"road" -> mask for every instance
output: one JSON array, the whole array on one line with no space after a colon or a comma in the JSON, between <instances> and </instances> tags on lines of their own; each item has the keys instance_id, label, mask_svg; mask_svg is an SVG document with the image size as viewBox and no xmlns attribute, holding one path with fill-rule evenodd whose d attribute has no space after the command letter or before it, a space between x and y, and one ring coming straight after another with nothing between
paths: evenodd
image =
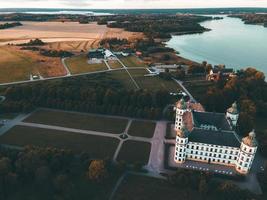
<instances>
[{"instance_id":1,"label":"road","mask_svg":"<svg viewBox=\"0 0 267 200\"><path fill-rule=\"evenodd\" d=\"M186 88L183 84L183 82L178 80L174 78L172 78L176 83L180 85L180 86L184 91L190 98L191 102L196 103L198 102L196 100Z\"/></svg>"},{"instance_id":2,"label":"road","mask_svg":"<svg viewBox=\"0 0 267 200\"><path fill-rule=\"evenodd\" d=\"M104 73L114 71L118 71L125 70L125 68L120 68L118 69L110 69L98 71L84 73L72 75L68 75L53 77L40 79L34 80L19 81L7 83L4 83L0 84L0 86L7 86L21 84L36 82L38 82L50 80L63 79L63 78L76 77L87 75L90 75ZM145 69L147 68L137 67L135 68L131 67L130 69ZM129 68L126 68L127 70L127 72Z\"/></svg>"},{"instance_id":3,"label":"road","mask_svg":"<svg viewBox=\"0 0 267 200\"><path fill-rule=\"evenodd\" d=\"M62 58L61 61L62 61L62 65L63 65L65 69L67 74L65 75L67 76L71 76L71 74L67 65L65 62L66 58Z\"/></svg>"}]
</instances>

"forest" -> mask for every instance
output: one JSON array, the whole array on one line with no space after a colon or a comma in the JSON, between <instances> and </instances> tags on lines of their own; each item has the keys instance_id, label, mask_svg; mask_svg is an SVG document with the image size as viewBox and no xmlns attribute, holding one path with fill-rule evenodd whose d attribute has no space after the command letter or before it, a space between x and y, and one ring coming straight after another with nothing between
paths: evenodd
<instances>
[{"instance_id":1,"label":"forest","mask_svg":"<svg viewBox=\"0 0 267 200\"><path fill-rule=\"evenodd\" d=\"M115 15L113 16L108 16L98 19L98 24L107 24L108 27L113 28L122 28L128 31L137 32L142 32L146 34L146 36L154 38L170 38L171 34L188 33L201 33L208 30L202 26L198 23L207 20L211 20L213 17L196 16L192 15L163 15L165 16L159 15Z\"/></svg>"},{"instance_id":2,"label":"forest","mask_svg":"<svg viewBox=\"0 0 267 200\"><path fill-rule=\"evenodd\" d=\"M17 26L21 26L23 25L19 22L15 22L11 23L8 23L0 24L0 29L5 29L12 28Z\"/></svg>"},{"instance_id":3,"label":"forest","mask_svg":"<svg viewBox=\"0 0 267 200\"><path fill-rule=\"evenodd\" d=\"M128 90L124 88L120 82L114 79L107 74L103 75L99 75L75 77L66 79L29 84L8 87L2 90L7 99L5 102L0 105L1 112L25 112L30 111L36 107L44 107L93 113L108 114L151 119L160 119L162 116L162 111L166 105L170 102L170 95L166 90L153 92L145 90Z\"/></svg>"}]
</instances>

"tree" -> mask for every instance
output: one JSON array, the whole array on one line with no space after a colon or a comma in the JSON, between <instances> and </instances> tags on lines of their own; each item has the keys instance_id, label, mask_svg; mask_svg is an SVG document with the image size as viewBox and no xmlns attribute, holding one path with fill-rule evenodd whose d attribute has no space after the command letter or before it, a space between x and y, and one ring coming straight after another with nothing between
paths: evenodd
<instances>
[{"instance_id":1,"label":"tree","mask_svg":"<svg viewBox=\"0 0 267 200\"><path fill-rule=\"evenodd\" d=\"M199 188L198 189L201 195L206 196L206 195L208 191L208 186L205 178L203 177L202 177L199 183Z\"/></svg>"},{"instance_id":2,"label":"tree","mask_svg":"<svg viewBox=\"0 0 267 200\"><path fill-rule=\"evenodd\" d=\"M5 157L3 157L2 159L1 157L0 164L0 193L1 191L0 196L2 192L2 197L4 200L7 196L7 191L6 178L10 171L11 171L11 167L9 158Z\"/></svg>"},{"instance_id":3,"label":"tree","mask_svg":"<svg viewBox=\"0 0 267 200\"><path fill-rule=\"evenodd\" d=\"M90 164L88 171L88 173L87 175L89 179L93 181L100 182L104 180L108 176L108 172L107 170L105 161L101 160L93 160Z\"/></svg>"}]
</instances>

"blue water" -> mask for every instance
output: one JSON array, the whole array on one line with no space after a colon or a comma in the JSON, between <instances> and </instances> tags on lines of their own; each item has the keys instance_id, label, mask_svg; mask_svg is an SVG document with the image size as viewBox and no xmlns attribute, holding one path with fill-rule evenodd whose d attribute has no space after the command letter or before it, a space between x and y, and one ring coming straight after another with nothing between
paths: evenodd
<instances>
[{"instance_id":1,"label":"blue water","mask_svg":"<svg viewBox=\"0 0 267 200\"><path fill-rule=\"evenodd\" d=\"M167 42L167 46L171 47L180 52L181 56L198 62L207 61L212 64L224 64L228 67L236 69L245 68L250 66L254 67L263 72L267 75L267 29L259 25L246 25L239 19L235 18L231 18L224 16L224 20L216 20L203 22L201 25L212 30L201 34L197 34L177 36L173 36L171 40Z\"/></svg>"}]
</instances>

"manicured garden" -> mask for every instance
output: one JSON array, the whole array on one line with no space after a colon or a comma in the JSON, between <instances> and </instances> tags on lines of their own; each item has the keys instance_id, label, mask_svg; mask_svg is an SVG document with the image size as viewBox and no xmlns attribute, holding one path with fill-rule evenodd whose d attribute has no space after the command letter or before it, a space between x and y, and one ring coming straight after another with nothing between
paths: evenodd
<instances>
[{"instance_id":1,"label":"manicured garden","mask_svg":"<svg viewBox=\"0 0 267 200\"><path fill-rule=\"evenodd\" d=\"M136 136L140 137L151 138L153 137L156 125L156 123L155 122L145 121L133 121L128 131L128 134L132 136Z\"/></svg>"},{"instance_id":2,"label":"manicured garden","mask_svg":"<svg viewBox=\"0 0 267 200\"><path fill-rule=\"evenodd\" d=\"M16 126L11 129L6 133L0 137L0 144L5 144L19 146L24 146L31 145L43 147L53 147L65 149L72 150L76 153L86 152L90 154L93 158L112 158L119 142L119 140L117 139L98 136L82 134L63 131L31 127L21 126Z\"/></svg>"},{"instance_id":3,"label":"manicured garden","mask_svg":"<svg viewBox=\"0 0 267 200\"><path fill-rule=\"evenodd\" d=\"M29 117L23 121L33 123L51 125L65 127L69 128L86 130L116 134L121 134L125 129L127 125L128 121L127 119L113 118L91 115L80 113L68 112L52 110L38 110Z\"/></svg>"},{"instance_id":4,"label":"manicured garden","mask_svg":"<svg viewBox=\"0 0 267 200\"><path fill-rule=\"evenodd\" d=\"M121 148L118 156L117 161L124 161L127 163L134 164L138 163L143 164L147 164L148 162L150 153L151 145L150 143L134 141L129 140L124 142Z\"/></svg>"}]
</instances>

